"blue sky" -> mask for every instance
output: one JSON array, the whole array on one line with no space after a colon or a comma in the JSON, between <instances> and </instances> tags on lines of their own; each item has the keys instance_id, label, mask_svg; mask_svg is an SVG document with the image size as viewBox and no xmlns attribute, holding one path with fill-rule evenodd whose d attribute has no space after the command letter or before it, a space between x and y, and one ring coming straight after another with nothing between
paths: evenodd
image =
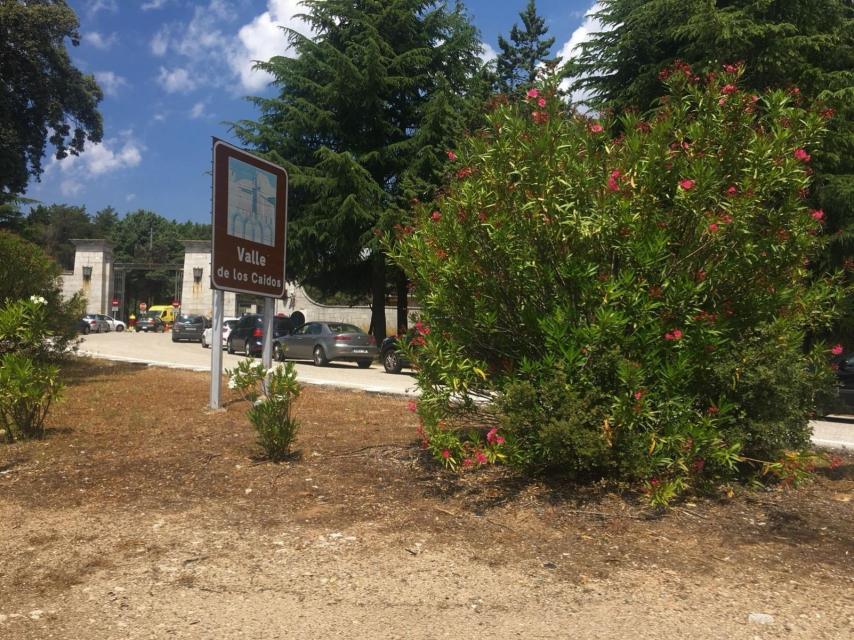
<instances>
[{"instance_id":1,"label":"blue sky","mask_svg":"<svg viewBox=\"0 0 854 640\"><path fill-rule=\"evenodd\" d=\"M84 205L91 215L110 204L122 215L142 207L178 221L209 222L211 135L233 141L225 122L257 117L254 107L243 98L248 95L271 95L265 75L251 70L252 61L286 52L279 24L301 29L293 15L302 11L297 0L69 0L80 20L81 46L68 48L79 69L95 75L106 95L100 107L104 120L104 139L100 145L88 145L83 155L57 162L48 156L41 182L31 182L27 195L45 204L58 203ZM585 15L593 0L537 0L538 12L545 17L551 33L556 39L554 54L565 53L592 27ZM528 0L469 0L465 2L488 53L497 49L498 35L507 36Z\"/></svg>"}]
</instances>

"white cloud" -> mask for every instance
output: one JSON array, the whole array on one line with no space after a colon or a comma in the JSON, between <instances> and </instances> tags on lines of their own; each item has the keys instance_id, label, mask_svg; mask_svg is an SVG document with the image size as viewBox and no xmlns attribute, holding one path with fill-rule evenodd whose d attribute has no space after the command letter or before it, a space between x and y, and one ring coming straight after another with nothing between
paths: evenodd
<instances>
[{"instance_id":1,"label":"white cloud","mask_svg":"<svg viewBox=\"0 0 854 640\"><path fill-rule=\"evenodd\" d=\"M155 33L150 43L150 47L153 54L158 57L162 57L168 51L171 28L169 25L165 25Z\"/></svg>"},{"instance_id":2,"label":"white cloud","mask_svg":"<svg viewBox=\"0 0 854 640\"><path fill-rule=\"evenodd\" d=\"M257 16L239 30L237 37L238 42L229 56L229 65L238 74L242 88L249 91L258 91L267 85L273 79L269 73L252 69L256 61L266 61L275 56L287 54L290 49L285 31L281 27L288 27L304 34L310 34L309 26L294 16L304 10L299 5L299 0L268 0L267 11Z\"/></svg>"},{"instance_id":3,"label":"white cloud","mask_svg":"<svg viewBox=\"0 0 854 640\"><path fill-rule=\"evenodd\" d=\"M62 180L60 184L60 190L63 196L68 197L72 197L78 195L83 189L83 183L73 179Z\"/></svg>"},{"instance_id":4,"label":"white cloud","mask_svg":"<svg viewBox=\"0 0 854 640\"><path fill-rule=\"evenodd\" d=\"M61 193L65 196L74 196L82 192L90 182L107 174L135 167L141 163L144 146L134 140L132 132L124 132L117 138L105 139L102 143L86 145L85 151L78 156L71 155L62 160L52 159L45 171L45 181L49 180L58 171L62 178L59 185Z\"/></svg>"},{"instance_id":5,"label":"white cloud","mask_svg":"<svg viewBox=\"0 0 854 640\"><path fill-rule=\"evenodd\" d=\"M481 43L483 50L480 56L481 59L484 63L489 62L497 58L497 52L492 46L487 43Z\"/></svg>"},{"instance_id":6,"label":"white cloud","mask_svg":"<svg viewBox=\"0 0 854 640\"><path fill-rule=\"evenodd\" d=\"M602 6L599 2L595 2L585 13L584 20L582 24L574 31L569 39L562 46L558 54L564 63L578 54L575 50L580 44L587 41L593 33L600 32L604 29L601 22L592 15L601 10Z\"/></svg>"},{"instance_id":7,"label":"white cloud","mask_svg":"<svg viewBox=\"0 0 854 640\"><path fill-rule=\"evenodd\" d=\"M90 16L93 16L103 10L115 13L118 11L118 6L116 0L89 0L87 7L87 11Z\"/></svg>"},{"instance_id":8,"label":"white cloud","mask_svg":"<svg viewBox=\"0 0 854 640\"><path fill-rule=\"evenodd\" d=\"M588 40L592 34L604 31L606 27L597 19L593 15L602 9L601 3L597 1L593 3L589 9L584 13L584 20L580 26L574 30L570 37L562 46L558 54L564 64L579 53L577 47ZM582 91L576 91L571 93L570 98L571 102L577 105L583 103L589 98L589 93ZM566 92L569 88L570 80L566 79L561 83L560 88Z\"/></svg>"},{"instance_id":9,"label":"white cloud","mask_svg":"<svg viewBox=\"0 0 854 640\"><path fill-rule=\"evenodd\" d=\"M117 42L117 33L112 33L106 36L96 31L84 33L82 37L83 42L101 50L108 50Z\"/></svg>"},{"instance_id":10,"label":"white cloud","mask_svg":"<svg viewBox=\"0 0 854 640\"><path fill-rule=\"evenodd\" d=\"M117 96L120 89L123 87L128 85L127 80L123 77L118 75L111 71L95 72L95 78L99 85L108 96Z\"/></svg>"},{"instance_id":11,"label":"white cloud","mask_svg":"<svg viewBox=\"0 0 854 640\"><path fill-rule=\"evenodd\" d=\"M189 22L165 24L151 39L150 48L154 55L160 57L172 54L171 59L181 59L180 66L173 71L161 69L158 81L169 92L186 91L203 85L232 88L236 92L261 90L272 79L270 75L252 68L257 60L265 61L277 55L287 54L289 48L287 38L281 27L289 27L305 34L310 34L309 26L296 18L296 14L305 11L298 0L267 0L266 10L235 30L236 14L231 3L224 0L208 0L207 4L196 6ZM221 60L225 67L219 66Z\"/></svg>"},{"instance_id":12,"label":"white cloud","mask_svg":"<svg viewBox=\"0 0 854 640\"><path fill-rule=\"evenodd\" d=\"M202 118L205 114L205 110L206 106L204 101L201 101L194 104L190 111L190 118L195 119Z\"/></svg>"},{"instance_id":13,"label":"white cloud","mask_svg":"<svg viewBox=\"0 0 854 640\"><path fill-rule=\"evenodd\" d=\"M170 0L150 0L150 1L143 3L141 7L142 11L156 10L161 8Z\"/></svg>"},{"instance_id":14,"label":"white cloud","mask_svg":"<svg viewBox=\"0 0 854 640\"><path fill-rule=\"evenodd\" d=\"M125 197L126 202L130 202L134 200L136 198L136 194L134 193L128 193Z\"/></svg>"},{"instance_id":15,"label":"white cloud","mask_svg":"<svg viewBox=\"0 0 854 640\"><path fill-rule=\"evenodd\" d=\"M194 90L198 83L191 76L189 71L185 68L180 67L172 70L169 70L161 66L158 77L158 81L167 93L174 93L179 92L184 93Z\"/></svg>"}]
</instances>

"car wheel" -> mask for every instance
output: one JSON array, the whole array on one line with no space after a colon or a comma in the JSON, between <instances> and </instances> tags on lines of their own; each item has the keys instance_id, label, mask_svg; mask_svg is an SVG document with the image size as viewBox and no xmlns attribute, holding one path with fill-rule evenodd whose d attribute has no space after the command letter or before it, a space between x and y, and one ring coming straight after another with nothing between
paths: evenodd
<instances>
[{"instance_id":1,"label":"car wheel","mask_svg":"<svg viewBox=\"0 0 854 640\"><path fill-rule=\"evenodd\" d=\"M362 369L366 369L370 367L372 363L372 360L359 360L357 363L358 367Z\"/></svg>"},{"instance_id":2,"label":"car wheel","mask_svg":"<svg viewBox=\"0 0 854 640\"><path fill-rule=\"evenodd\" d=\"M200 341L202 348L208 348L208 346L204 337L205 336L203 336Z\"/></svg>"},{"instance_id":3,"label":"car wheel","mask_svg":"<svg viewBox=\"0 0 854 640\"><path fill-rule=\"evenodd\" d=\"M81 331L83 335L86 335L90 333L90 329L88 326L84 326Z\"/></svg>"},{"instance_id":4,"label":"car wheel","mask_svg":"<svg viewBox=\"0 0 854 640\"><path fill-rule=\"evenodd\" d=\"M383 365L386 372L392 374L397 374L401 372L402 368L401 362L398 354L394 349L390 349L383 355Z\"/></svg>"},{"instance_id":5,"label":"car wheel","mask_svg":"<svg viewBox=\"0 0 854 640\"><path fill-rule=\"evenodd\" d=\"M173 332L171 339L172 339L172 342L178 342L179 340Z\"/></svg>"},{"instance_id":6,"label":"car wheel","mask_svg":"<svg viewBox=\"0 0 854 640\"><path fill-rule=\"evenodd\" d=\"M119 325L116 326L116 332L123 332L124 330L124 325L119 324Z\"/></svg>"},{"instance_id":7,"label":"car wheel","mask_svg":"<svg viewBox=\"0 0 854 640\"><path fill-rule=\"evenodd\" d=\"M328 365L329 362L323 349L322 346L319 345L314 348L313 355L313 359L314 365L320 367Z\"/></svg>"},{"instance_id":8,"label":"car wheel","mask_svg":"<svg viewBox=\"0 0 854 640\"><path fill-rule=\"evenodd\" d=\"M280 362L285 362L285 354L283 349L280 343L274 343L274 359Z\"/></svg>"},{"instance_id":9,"label":"car wheel","mask_svg":"<svg viewBox=\"0 0 854 640\"><path fill-rule=\"evenodd\" d=\"M233 345L233 341L230 337L227 341L226 347L228 355L229 354L234 354L235 352Z\"/></svg>"}]
</instances>

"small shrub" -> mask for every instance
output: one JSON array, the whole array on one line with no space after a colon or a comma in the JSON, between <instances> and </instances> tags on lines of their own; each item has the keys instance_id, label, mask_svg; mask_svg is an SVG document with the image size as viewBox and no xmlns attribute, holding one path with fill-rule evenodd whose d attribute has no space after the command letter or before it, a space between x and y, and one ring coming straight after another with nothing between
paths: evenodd
<instances>
[{"instance_id":1,"label":"small shrub","mask_svg":"<svg viewBox=\"0 0 854 640\"><path fill-rule=\"evenodd\" d=\"M294 363L288 362L265 369L262 364L247 358L239 363L236 369L225 371L230 376L229 387L241 393L252 405L248 412L248 417L256 431L259 444L271 460L278 461L288 457L299 428L299 422L292 416L293 404L300 394Z\"/></svg>"},{"instance_id":2,"label":"small shrub","mask_svg":"<svg viewBox=\"0 0 854 640\"><path fill-rule=\"evenodd\" d=\"M50 338L48 332L46 299L34 295L28 299L10 302L0 309L0 418L7 442L13 442L17 437L30 438L42 438L44 434L44 422L52 402L59 397L63 386L59 380L59 368L45 361L44 352L49 350Z\"/></svg>"},{"instance_id":3,"label":"small shrub","mask_svg":"<svg viewBox=\"0 0 854 640\"><path fill-rule=\"evenodd\" d=\"M40 363L21 354L7 353L0 356L0 417L7 442L13 442L17 437L41 439L44 435L44 422L52 402L59 397L63 386L59 380L59 368L55 365Z\"/></svg>"}]
</instances>

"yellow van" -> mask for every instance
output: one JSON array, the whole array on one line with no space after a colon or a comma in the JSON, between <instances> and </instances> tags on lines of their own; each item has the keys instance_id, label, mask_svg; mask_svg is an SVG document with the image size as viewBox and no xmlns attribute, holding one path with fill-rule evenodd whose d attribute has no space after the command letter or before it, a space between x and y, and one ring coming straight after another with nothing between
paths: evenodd
<instances>
[{"instance_id":1,"label":"yellow van","mask_svg":"<svg viewBox=\"0 0 854 640\"><path fill-rule=\"evenodd\" d=\"M158 313L163 323L170 325L174 324L175 314L175 309L170 305L155 305L148 307L148 311Z\"/></svg>"}]
</instances>

